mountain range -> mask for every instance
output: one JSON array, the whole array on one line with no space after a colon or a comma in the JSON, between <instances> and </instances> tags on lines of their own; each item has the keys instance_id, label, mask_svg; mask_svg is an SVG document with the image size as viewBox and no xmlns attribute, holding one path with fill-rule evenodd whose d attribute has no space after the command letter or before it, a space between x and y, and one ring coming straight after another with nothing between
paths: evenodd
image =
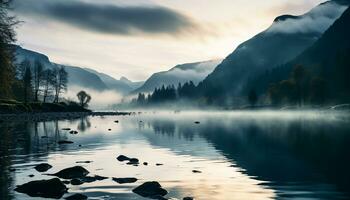
<instances>
[{"instance_id":1,"label":"mountain range","mask_svg":"<svg viewBox=\"0 0 350 200\"><path fill-rule=\"evenodd\" d=\"M329 1L319 5L303 15L299 16L283 15L276 18L270 27L237 47L234 52L224 59L207 78L199 84L198 88L202 95L209 98L218 100L230 97L247 95L247 84L260 74L273 69L288 62L296 57L316 42L322 35L342 14L348 7L348 1Z\"/></svg>"},{"instance_id":2,"label":"mountain range","mask_svg":"<svg viewBox=\"0 0 350 200\"><path fill-rule=\"evenodd\" d=\"M155 88L159 88L163 86L173 85L177 86L179 83L183 84L183 83L191 81L195 84L197 84L204 79L207 75L211 73L214 69L222 60L211 60L207 61L191 63L181 64L174 67L169 70L156 73L146 80L144 84L139 88L133 91L132 93L147 92L152 92Z\"/></svg>"},{"instance_id":3,"label":"mountain range","mask_svg":"<svg viewBox=\"0 0 350 200\"><path fill-rule=\"evenodd\" d=\"M72 66L58 64L51 62L47 56L43 54L33 51L25 49L19 46L15 46L16 63L19 63L26 59L34 63L34 61L39 61L47 68L54 68L64 66L68 74L68 87L73 87L86 88L100 91L107 90L113 90L119 93L124 94L128 93L133 90L142 85L144 82L133 82L124 77L118 80L108 75L104 74L91 69Z\"/></svg>"}]
</instances>

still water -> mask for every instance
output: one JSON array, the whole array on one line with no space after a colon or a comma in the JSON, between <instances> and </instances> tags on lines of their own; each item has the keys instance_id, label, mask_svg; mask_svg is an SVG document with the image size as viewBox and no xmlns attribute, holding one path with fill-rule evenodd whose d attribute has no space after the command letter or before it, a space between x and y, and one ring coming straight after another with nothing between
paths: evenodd
<instances>
[{"instance_id":1,"label":"still water","mask_svg":"<svg viewBox=\"0 0 350 200\"><path fill-rule=\"evenodd\" d=\"M16 186L30 181L53 178L35 170L34 166L41 163L50 163L53 167L46 173L54 173L65 168L79 165L89 170L91 175L110 177L104 180L75 186L68 184L69 194L80 193L87 195L91 199L144 199L130 190L147 181L158 181L169 193L166 198L181 199L188 196L201 200L268 199L350 199L350 119L347 113L308 112L183 112L179 113L169 112L156 113L150 112L132 116L90 117L80 119L42 122L0 122L0 199L38 199L13 191ZM127 165L115 158L121 154L140 159L140 166ZM134 177L139 179L136 183L118 184L111 178ZM62 145L56 144L60 140L69 140L75 143ZM70 128L80 132L75 135L69 134L64 128ZM90 163L75 163L80 161L93 161ZM202 173L193 173L194 169ZM199 124L193 123L200 120ZM141 164L147 162L147 166Z\"/></svg>"}]
</instances>

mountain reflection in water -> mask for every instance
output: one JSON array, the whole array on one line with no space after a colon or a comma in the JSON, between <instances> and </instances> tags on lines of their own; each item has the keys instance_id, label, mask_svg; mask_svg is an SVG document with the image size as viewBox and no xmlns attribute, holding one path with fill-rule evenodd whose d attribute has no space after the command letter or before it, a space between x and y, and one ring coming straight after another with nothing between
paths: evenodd
<instances>
[{"instance_id":1,"label":"mountain reflection in water","mask_svg":"<svg viewBox=\"0 0 350 200\"><path fill-rule=\"evenodd\" d=\"M158 181L170 193L166 196L181 199L186 196L192 196L198 199L269 199L281 198L326 199L350 199L350 157L350 126L348 113L294 112L290 113L274 112L184 112L177 114L170 112L121 117L91 117L70 121L66 120L46 122L0 122L0 187L0 199L38 199L14 192L15 186L34 180L53 178L37 172L32 168L37 164L47 162L53 166L49 173L56 172L64 168L80 165L88 169L93 174L109 177L109 179L76 186L68 185L70 193L82 193L93 199L144 199L130 191L145 181ZM129 166L117 161L116 157L121 154L139 158L141 162L149 162L148 166ZM140 180L135 183L121 185L111 180L112 177L135 177ZM72 140L75 144L67 145L57 145L58 140ZM79 132L76 136L69 133L62 128L70 128ZM78 161L94 161L91 163L75 163ZM198 170L203 173L193 173L192 170ZM31 174L36 175L32 178L27 176ZM201 121L196 125L194 121ZM160 166L155 163L165 164ZM113 122L119 119L119 123Z\"/></svg>"}]
</instances>

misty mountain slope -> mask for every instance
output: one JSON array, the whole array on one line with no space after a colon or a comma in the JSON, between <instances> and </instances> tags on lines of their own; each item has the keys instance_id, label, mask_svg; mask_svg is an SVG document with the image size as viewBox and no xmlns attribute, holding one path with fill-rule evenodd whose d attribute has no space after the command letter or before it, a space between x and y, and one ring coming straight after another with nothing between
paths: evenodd
<instances>
[{"instance_id":1,"label":"misty mountain slope","mask_svg":"<svg viewBox=\"0 0 350 200\"><path fill-rule=\"evenodd\" d=\"M350 70L350 9L348 8L343 14L314 44L299 55L287 63L272 70L268 73L260 75L248 86L257 90L261 93L265 93L268 89L271 83L276 83L288 79L294 66L301 65L308 70L309 73L314 77L320 78L326 82L327 95L336 102L346 102L350 101L350 82L349 78Z\"/></svg>"},{"instance_id":2,"label":"misty mountain slope","mask_svg":"<svg viewBox=\"0 0 350 200\"><path fill-rule=\"evenodd\" d=\"M190 63L178 65L167 71L159 72L154 74L148 79L146 81L140 88L136 89L133 93L144 92L150 92L157 88L161 87L163 85L167 86L169 85L173 85L177 86L180 83L184 83L189 81L193 81L196 85L205 78L208 74L212 72L217 65L222 61L220 60L211 60L213 61L198 62L194 63Z\"/></svg>"},{"instance_id":3,"label":"misty mountain slope","mask_svg":"<svg viewBox=\"0 0 350 200\"><path fill-rule=\"evenodd\" d=\"M127 78L123 76L123 77L120 78L120 82L121 81L125 83L131 87L131 88L136 89L142 86L145 82L146 81L132 81Z\"/></svg>"},{"instance_id":4,"label":"misty mountain slope","mask_svg":"<svg viewBox=\"0 0 350 200\"><path fill-rule=\"evenodd\" d=\"M125 82L120 80L118 80L106 74L98 72L96 70L85 68L85 70L86 70L97 75L106 85L109 89L114 90L120 93L124 94L128 93L134 89L135 89Z\"/></svg>"},{"instance_id":5,"label":"misty mountain slope","mask_svg":"<svg viewBox=\"0 0 350 200\"><path fill-rule=\"evenodd\" d=\"M240 96L244 95L247 82L259 74L265 71L287 62L294 58L306 49L312 45L343 12L347 7L342 3L331 1L319 5L304 15L298 16L284 15L276 18L271 26L266 30L260 33L251 39L239 45L235 51L226 58L223 61L204 81L199 84L199 90L205 96L214 99L224 98L228 96Z\"/></svg>"},{"instance_id":6,"label":"misty mountain slope","mask_svg":"<svg viewBox=\"0 0 350 200\"><path fill-rule=\"evenodd\" d=\"M26 59L30 60L32 62L39 60L46 68L55 68L59 66L64 66L66 70L68 73L68 87L74 87L87 88L97 90L104 90L108 89L108 88L104 82L95 74L81 68L77 67L62 65L57 64L50 62L49 58L46 55L25 49L19 46L15 46L16 50L15 54L16 56L16 62L19 63Z\"/></svg>"}]
</instances>

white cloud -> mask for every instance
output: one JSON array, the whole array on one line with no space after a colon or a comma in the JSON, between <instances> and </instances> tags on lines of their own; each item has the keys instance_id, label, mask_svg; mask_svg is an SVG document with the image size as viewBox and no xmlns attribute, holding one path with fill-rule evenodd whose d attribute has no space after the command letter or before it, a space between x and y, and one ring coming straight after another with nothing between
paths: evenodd
<instances>
[{"instance_id":1,"label":"white cloud","mask_svg":"<svg viewBox=\"0 0 350 200\"><path fill-rule=\"evenodd\" d=\"M340 17L342 13L346 10L347 6L343 6L338 4L334 2L329 2L315 8L309 13L298 18L290 18L283 21L276 22L269 28L268 32L271 33L291 33L289 34L296 33L322 33L328 29L334 22L334 21Z\"/></svg>"}]
</instances>

